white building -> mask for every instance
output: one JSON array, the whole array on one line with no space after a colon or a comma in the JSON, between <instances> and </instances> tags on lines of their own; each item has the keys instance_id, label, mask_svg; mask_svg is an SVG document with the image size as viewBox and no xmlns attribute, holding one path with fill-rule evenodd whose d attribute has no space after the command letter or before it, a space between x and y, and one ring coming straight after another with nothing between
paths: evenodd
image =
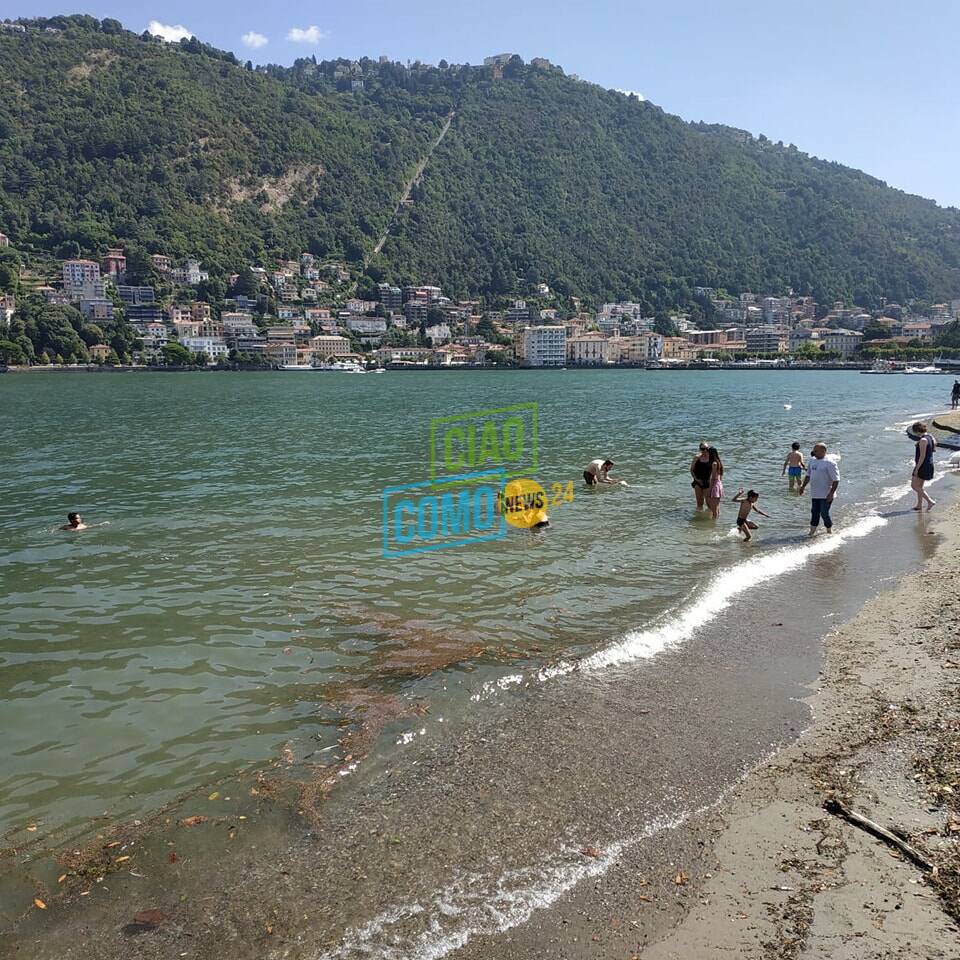
<instances>
[{"instance_id":1,"label":"white building","mask_svg":"<svg viewBox=\"0 0 960 960\"><path fill-rule=\"evenodd\" d=\"M566 328L555 324L535 327L525 327L517 339L517 357L526 367L563 367L566 363Z\"/></svg>"},{"instance_id":2,"label":"white building","mask_svg":"<svg viewBox=\"0 0 960 960\"><path fill-rule=\"evenodd\" d=\"M215 363L221 359L226 359L229 353L229 348L224 339L219 337L181 337L179 343L185 348L194 353L203 353L207 355L209 364Z\"/></svg>"},{"instance_id":3,"label":"white building","mask_svg":"<svg viewBox=\"0 0 960 960\"><path fill-rule=\"evenodd\" d=\"M349 331L360 334L371 335L385 334L387 327L387 323L385 319L381 318L359 316L361 317L352 317L346 321L346 327Z\"/></svg>"}]
</instances>

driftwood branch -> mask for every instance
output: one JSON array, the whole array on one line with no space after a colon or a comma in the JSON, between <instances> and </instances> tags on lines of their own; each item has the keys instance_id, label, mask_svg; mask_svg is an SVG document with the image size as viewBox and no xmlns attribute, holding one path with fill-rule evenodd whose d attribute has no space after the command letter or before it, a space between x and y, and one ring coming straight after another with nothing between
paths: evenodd
<instances>
[{"instance_id":1,"label":"driftwood branch","mask_svg":"<svg viewBox=\"0 0 960 960\"><path fill-rule=\"evenodd\" d=\"M932 871L934 867L932 863L916 849L896 835L864 816L852 810L840 801L835 799L828 799L824 804L824 808L829 812L846 820L853 825L871 834L896 848L925 871Z\"/></svg>"}]
</instances>

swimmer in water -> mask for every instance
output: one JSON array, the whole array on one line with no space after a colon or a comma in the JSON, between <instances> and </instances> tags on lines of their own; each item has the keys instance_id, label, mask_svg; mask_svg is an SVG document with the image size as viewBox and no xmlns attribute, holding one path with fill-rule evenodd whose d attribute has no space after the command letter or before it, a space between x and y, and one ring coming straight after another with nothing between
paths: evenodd
<instances>
[{"instance_id":1,"label":"swimmer in water","mask_svg":"<svg viewBox=\"0 0 960 960\"><path fill-rule=\"evenodd\" d=\"M72 512L67 514L68 523L60 528L61 530L70 531L78 531L87 529L87 525L83 521L81 515L77 512Z\"/></svg>"},{"instance_id":2,"label":"swimmer in water","mask_svg":"<svg viewBox=\"0 0 960 960\"><path fill-rule=\"evenodd\" d=\"M731 500L735 503L741 503L736 522L738 531L742 532L745 543L752 539L751 531L758 529L758 525L748 519L751 512L755 512L768 519L770 517L756 506L760 494L750 489L745 496L742 486Z\"/></svg>"},{"instance_id":3,"label":"swimmer in water","mask_svg":"<svg viewBox=\"0 0 960 960\"><path fill-rule=\"evenodd\" d=\"M787 473L789 477L789 489L793 491L800 486L802 475L806 467L800 448L800 442L794 442L791 446L791 450L787 455L782 466L781 476Z\"/></svg>"}]
</instances>

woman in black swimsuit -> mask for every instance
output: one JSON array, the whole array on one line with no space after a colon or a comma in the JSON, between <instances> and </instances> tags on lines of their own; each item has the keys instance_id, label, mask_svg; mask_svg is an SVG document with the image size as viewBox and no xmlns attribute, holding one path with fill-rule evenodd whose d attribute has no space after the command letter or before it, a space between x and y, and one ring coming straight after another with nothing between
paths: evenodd
<instances>
[{"instance_id":1,"label":"woman in black swimsuit","mask_svg":"<svg viewBox=\"0 0 960 960\"><path fill-rule=\"evenodd\" d=\"M695 493L698 510L702 510L706 504L706 498L711 482L712 465L708 452L709 448L708 444L701 442L698 455L692 461L690 467L690 473L693 479L691 484Z\"/></svg>"}]
</instances>

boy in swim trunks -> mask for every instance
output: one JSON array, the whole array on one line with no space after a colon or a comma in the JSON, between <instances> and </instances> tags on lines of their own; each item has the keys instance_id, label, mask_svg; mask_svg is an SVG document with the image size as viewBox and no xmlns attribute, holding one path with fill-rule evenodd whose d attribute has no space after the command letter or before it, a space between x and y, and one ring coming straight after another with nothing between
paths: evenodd
<instances>
[{"instance_id":1,"label":"boy in swim trunks","mask_svg":"<svg viewBox=\"0 0 960 960\"><path fill-rule=\"evenodd\" d=\"M758 529L758 525L748 519L751 512L755 512L766 518L770 518L756 506L759 496L755 491L749 490L745 496L742 486L733 498L732 502L741 504L736 521L738 531L743 534L744 542L752 540L751 531Z\"/></svg>"},{"instance_id":2,"label":"boy in swim trunks","mask_svg":"<svg viewBox=\"0 0 960 960\"><path fill-rule=\"evenodd\" d=\"M791 446L791 450L786 457L784 461L781 476L787 473L789 477L789 489L792 491L800 486L802 473L806 468L800 448L800 442L794 442Z\"/></svg>"}]
</instances>

